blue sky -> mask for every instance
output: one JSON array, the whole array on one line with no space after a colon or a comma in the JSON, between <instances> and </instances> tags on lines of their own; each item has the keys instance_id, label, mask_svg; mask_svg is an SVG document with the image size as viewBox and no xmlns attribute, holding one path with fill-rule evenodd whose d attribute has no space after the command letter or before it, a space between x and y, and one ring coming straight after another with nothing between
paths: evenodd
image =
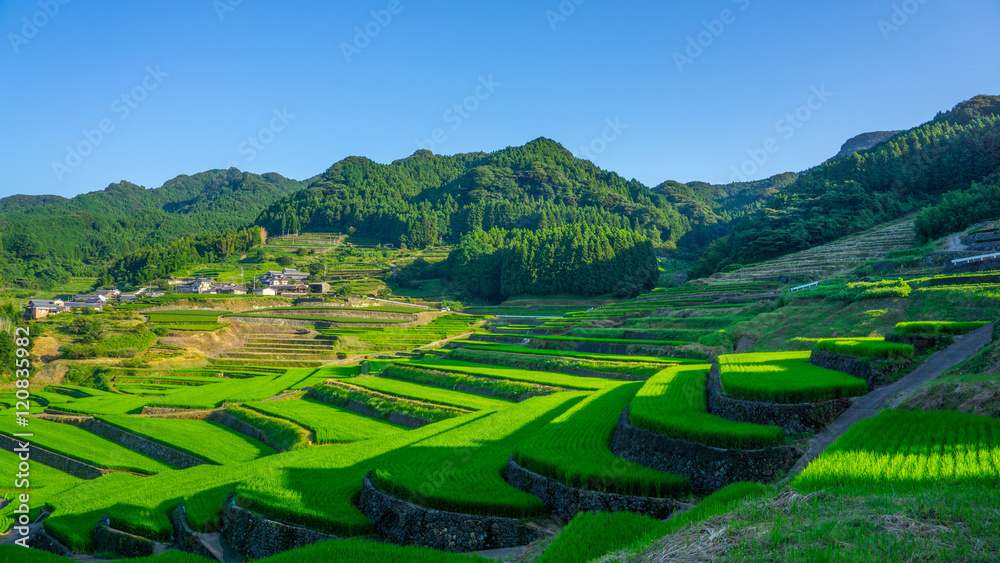
<instances>
[{"instance_id":1,"label":"blue sky","mask_svg":"<svg viewBox=\"0 0 1000 563\"><path fill-rule=\"evenodd\" d=\"M441 154L495 150L546 135L604 168L652 186L666 180L726 183L737 177L756 178L808 168L833 155L847 138L866 131L910 128L976 94L1000 94L1000 5L994 0L855 0L774 3L757 0L667 1L547 0L514 2L385 0L339 2L238 0L178 0L167 2L52 0L0 0L0 106L7 131L0 139L1 197L17 193L70 195L99 189L123 179L154 188L176 175L232 166L258 173L273 171L299 180L316 175L347 155L364 155L384 164L409 155L422 146Z\"/></svg>"}]
</instances>

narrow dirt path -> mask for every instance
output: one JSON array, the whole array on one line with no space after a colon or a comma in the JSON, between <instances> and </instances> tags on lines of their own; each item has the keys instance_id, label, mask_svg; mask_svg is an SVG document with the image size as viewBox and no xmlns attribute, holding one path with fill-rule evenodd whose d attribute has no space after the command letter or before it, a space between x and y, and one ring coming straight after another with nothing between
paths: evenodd
<instances>
[{"instance_id":1,"label":"narrow dirt path","mask_svg":"<svg viewBox=\"0 0 1000 563\"><path fill-rule=\"evenodd\" d=\"M964 244L961 243L961 233L957 234L953 234L946 238L944 250L949 251L962 251L967 250L968 247Z\"/></svg>"},{"instance_id":2,"label":"narrow dirt path","mask_svg":"<svg viewBox=\"0 0 1000 563\"><path fill-rule=\"evenodd\" d=\"M888 406L894 407L898 405L905 395L936 378L942 372L965 359L990 342L994 325L990 324L955 339L955 343L945 349L934 353L917 368L891 385L875 390L860 398L823 431L812 438L809 442L806 453L801 457L782 482L789 482L830 445L853 425L858 422L878 414Z\"/></svg>"}]
</instances>

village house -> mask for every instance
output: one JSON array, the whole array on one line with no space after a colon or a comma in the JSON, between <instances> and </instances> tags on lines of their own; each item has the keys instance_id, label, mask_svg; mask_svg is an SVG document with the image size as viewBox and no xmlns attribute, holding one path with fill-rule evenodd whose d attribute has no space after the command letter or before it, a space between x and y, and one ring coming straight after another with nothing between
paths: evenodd
<instances>
[{"instance_id":1,"label":"village house","mask_svg":"<svg viewBox=\"0 0 1000 563\"><path fill-rule=\"evenodd\" d=\"M25 310L25 314L28 318L35 319L39 319L53 314L57 314L64 311L65 303L61 300L46 300L32 299Z\"/></svg>"},{"instance_id":2,"label":"village house","mask_svg":"<svg viewBox=\"0 0 1000 563\"><path fill-rule=\"evenodd\" d=\"M189 281L179 284L175 289L175 293L198 294L207 294L212 292L212 280L205 278L200 278Z\"/></svg>"},{"instance_id":3,"label":"village house","mask_svg":"<svg viewBox=\"0 0 1000 563\"><path fill-rule=\"evenodd\" d=\"M278 295L274 288L268 287L263 287L261 288L257 288L253 290L253 294L256 295L273 296Z\"/></svg>"},{"instance_id":4,"label":"village house","mask_svg":"<svg viewBox=\"0 0 1000 563\"><path fill-rule=\"evenodd\" d=\"M309 286L302 284L287 284L283 285L273 285L269 287L276 291L277 295L287 296L304 295L309 293Z\"/></svg>"},{"instance_id":5,"label":"village house","mask_svg":"<svg viewBox=\"0 0 1000 563\"><path fill-rule=\"evenodd\" d=\"M293 268L285 268L280 271L269 271L261 275L259 279L263 284L271 286L274 285L284 285L300 283L310 276L308 272L301 272Z\"/></svg>"},{"instance_id":6,"label":"village house","mask_svg":"<svg viewBox=\"0 0 1000 563\"><path fill-rule=\"evenodd\" d=\"M226 283L224 284L220 284L213 286L212 293L231 295L247 295L247 289L234 283Z\"/></svg>"},{"instance_id":7,"label":"village house","mask_svg":"<svg viewBox=\"0 0 1000 563\"><path fill-rule=\"evenodd\" d=\"M313 283L309 284L309 291L313 293L327 293L330 291L330 287L329 283L323 282Z\"/></svg>"}]
</instances>

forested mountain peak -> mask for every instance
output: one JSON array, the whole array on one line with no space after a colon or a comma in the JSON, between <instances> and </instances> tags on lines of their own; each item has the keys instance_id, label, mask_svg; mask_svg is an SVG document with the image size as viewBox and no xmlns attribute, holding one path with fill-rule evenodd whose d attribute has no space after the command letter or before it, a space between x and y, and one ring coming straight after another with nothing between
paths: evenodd
<instances>
[{"instance_id":1,"label":"forested mountain peak","mask_svg":"<svg viewBox=\"0 0 1000 563\"><path fill-rule=\"evenodd\" d=\"M457 241L462 235L480 229L541 229L579 222L640 230L658 246L673 246L691 227L667 200L639 182L602 170L589 161L575 158L566 148L551 139L539 138L524 145L487 153L481 152L443 156L423 150L385 166L363 157L349 157L333 165L308 189L281 200L259 216L258 223L274 232L297 230L353 230L381 241L421 246L441 240Z\"/></svg>"},{"instance_id":2,"label":"forested mountain peak","mask_svg":"<svg viewBox=\"0 0 1000 563\"><path fill-rule=\"evenodd\" d=\"M863 133L854 137L845 142L834 159L846 157L858 152L867 150L901 132L902 131L879 131Z\"/></svg>"},{"instance_id":3,"label":"forested mountain peak","mask_svg":"<svg viewBox=\"0 0 1000 563\"><path fill-rule=\"evenodd\" d=\"M65 201L66 198L56 195L29 195L18 194L7 197L0 198L0 213L13 212L20 211L32 207Z\"/></svg>"},{"instance_id":4,"label":"forested mountain peak","mask_svg":"<svg viewBox=\"0 0 1000 563\"><path fill-rule=\"evenodd\" d=\"M934 120L936 122L941 122L945 121L961 125L966 125L980 118L1000 116L1000 96L984 95L978 95L970 99L957 104L953 109L947 112L939 113Z\"/></svg>"}]
</instances>

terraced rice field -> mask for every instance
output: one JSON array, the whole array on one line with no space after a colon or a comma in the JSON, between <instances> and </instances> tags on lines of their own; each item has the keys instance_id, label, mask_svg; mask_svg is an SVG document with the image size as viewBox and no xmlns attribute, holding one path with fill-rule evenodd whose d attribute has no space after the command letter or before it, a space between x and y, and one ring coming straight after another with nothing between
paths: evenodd
<instances>
[{"instance_id":1,"label":"terraced rice field","mask_svg":"<svg viewBox=\"0 0 1000 563\"><path fill-rule=\"evenodd\" d=\"M196 420L125 416L102 416L100 420L133 433L170 446L212 463L221 464L246 462L275 453L273 449L260 441L234 431L220 424L208 421Z\"/></svg>"},{"instance_id":2,"label":"terraced rice field","mask_svg":"<svg viewBox=\"0 0 1000 563\"><path fill-rule=\"evenodd\" d=\"M841 372L826 369L809 364L810 351L722 355L718 359L721 383L726 394L735 398L754 401L785 403L809 403L863 395L869 391L866 381Z\"/></svg>"},{"instance_id":3,"label":"terraced rice field","mask_svg":"<svg viewBox=\"0 0 1000 563\"><path fill-rule=\"evenodd\" d=\"M792 485L800 490L809 491L831 488L843 489L853 494L905 492L953 484L995 487L1000 483L1000 420L968 414L938 411L923 412L890 410L854 425L796 478Z\"/></svg>"},{"instance_id":4,"label":"terraced rice field","mask_svg":"<svg viewBox=\"0 0 1000 563\"><path fill-rule=\"evenodd\" d=\"M784 432L777 427L730 421L708 413L704 399L705 395L707 375L710 365L678 366L665 369L645 383L632 402L629 415L632 425L674 438L701 443L719 448L758 449L778 445L784 442Z\"/></svg>"},{"instance_id":5,"label":"terraced rice field","mask_svg":"<svg viewBox=\"0 0 1000 563\"><path fill-rule=\"evenodd\" d=\"M513 460L526 468L571 486L584 489L642 496L677 498L689 492L689 484L686 478L660 472L619 458L610 452L608 445L621 412L629 403L642 383L626 383L589 395L516 448Z\"/></svg>"},{"instance_id":6,"label":"terraced rice field","mask_svg":"<svg viewBox=\"0 0 1000 563\"><path fill-rule=\"evenodd\" d=\"M375 391L409 399L474 410L502 409L509 406L509 402L499 400L470 393L465 393L421 385L398 380L379 377L362 377L349 380L351 384Z\"/></svg>"},{"instance_id":7,"label":"terraced rice field","mask_svg":"<svg viewBox=\"0 0 1000 563\"><path fill-rule=\"evenodd\" d=\"M596 390L601 389L616 382L596 378L580 377L551 372L508 368L488 366L469 362L454 361L445 359L433 359L410 362L407 365L432 368L436 370L449 371L479 376L520 381L569 389L588 390Z\"/></svg>"},{"instance_id":8,"label":"terraced rice field","mask_svg":"<svg viewBox=\"0 0 1000 563\"><path fill-rule=\"evenodd\" d=\"M473 331L483 318L451 314L417 327L339 327L310 332L278 329L248 337L247 346L198 369L148 370L112 367L115 388L128 394L70 386L52 386L39 394L53 408L96 415L112 423L212 462L177 472L126 448L117 465L150 475L113 474L85 482L38 470L38 496L53 508L45 529L75 550L93 549L92 525L106 513L116 529L163 541L174 533L167 513L182 502L195 529L212 530L231 490L240 505L266 515L346 537L374 535L376 526L356 508L362 480L370 472L378 488L427 508L495 516L546 518L543 500L507 485L502 474L509 458L556 481L581 489L690 500L689 480L622 460L611 453L608 443L620 414L628 406L632 424L664 435L721 448L755 449L784 444L787 440L780 428L728 421L706 413L705 398L708 364L668 357L570 352L470 341L458 343L474 352L504 354L519 361L567 362L585 366L644 366L652 375L647 382L576 376L518 363L516 367L444 358L407 359L406 355L387 356L363 365L320 365L342 353L401 351ZM897 466L912 467L917 476L951 478L995 486L995 439L1000 433L987 423L915 420L892 423L917 428L934 424L951 429L924 442L905 436L833 451L842 457L799 478L803 487L897 485ZM808 351L722 358L725 391L791 401L832 381L839 394L848 376L823 372L806 363ZM145 407L221 408L254 414L241 419L274 435L285 424L297 432L294 446L271 448L224 427L202 421L133 416ZM388 558L445 561L444 554L341 540L337 549L318 545L282 557ZM57 423L31 420L39 442L78 457L108 459L107 448L87 431L59 424L59 440L43 427ZM629 521L637 530L613 530L613 543L599 542L601 550L662 528L661 523L637 516ZM580 323L572 319L514 323L513 330L570 330ZM711 293L700 287L650 299L653 307ZM417 416L431 422L414 430L385 422L392 414ZM690 330L718 330L713 313L697 312ZM720 294L767 290L765 286L747 284L719 289ZM577 555L562 548L541 560L570 561ZM372 409L366 417L342 407L353 400ZM501 399L465 391L505 389ZM15 461L0 451L0 471ZM416 427L420 422L402 417L392 419ZM965 445L978 441L988 446L970 449ZM884 462L878 451L895 456ZM339 318L326 312L313 318ZM537 390L547 394L524 398Z\"/></svg>"},{"instance_id":9,"label":"terraced rice field","mask_svg":"<svg viewBox=\"0 0 1000 563\"><path fill-rule=\"evenodd\" d=\"M171 470L170 466L121 446L111 441L71 425L40 419L31 419L32 444L103 469L126 471L149 475ZM7 415L0 419L0 432L8 436L25 431L15 424L15 417Z\"/></svg>"},{"instance_id":10,"label":"terraced rice field","mask_svg":"<svg viewBox=\"0 0 1000 563\"><path fill-rule=\"evenodd\" d=\"M889 252L909 249L917 244L912 218L885 224L863 232L803 251L787 255L780 258L746 266L733 272L713 274L708 280L715 283L740 283L776 280L780 275L800 280L816 281L843 274L866 262L884 260Z\"/></svg>"},{"instance_id":11,"label":"terraced rice field","mask_svg":"<svg viewBox=\"0 0 1000 563\"><path fill-rule=\"evenodd\" d=\"M404 429L387 422L359 415L350 411L309 399L299 399L248 403L249 408L274 416L292 421L314 432L317 444L332 444L347 443L383 437L404 431Z\"/></svg>"},{"instance_id":12,"label":"terraced rice field","mask_svg":"<svg viewBox=\"0 0 1000 563\"><path fill-rule=\"evenodd\" d=\"M377 328L355 327L318 330L322 335L335 339L337 347L342 350L378 352L392 350L408 350L472 331L475 325L480 321L481 317L456 314L447 314L436 318L427 324L405 328Z\"/></svg>"}]
</instances>

